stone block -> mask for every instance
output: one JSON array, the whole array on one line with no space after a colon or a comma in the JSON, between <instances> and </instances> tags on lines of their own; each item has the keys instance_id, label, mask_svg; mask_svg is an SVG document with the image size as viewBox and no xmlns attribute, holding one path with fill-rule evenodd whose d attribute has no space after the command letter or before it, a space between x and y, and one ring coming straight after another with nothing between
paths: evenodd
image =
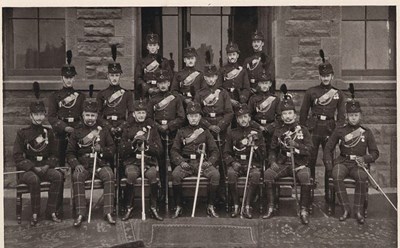
<instances>
[{"instance_id":1,"label":"stone block","mask_svg":"<svg viewBox=\"0 0 400 248\"><path fill-rule=\"evenodd\" d=\"M322 19L327 20L341 20L341 7L333 6L325 6L323 7L322 8Z\"/></svg>"},{"instance_id":2,"label":"stone block","mask_svg":"<svg viewBox=\"0 0 400 248\"><path fill-rule=\"evenodd\" d=\"M79 43L77 47L78 49L78 55L81 56L94 56L97 54L95 54L98 49L98 47L91 44L89 44Z\"/></svg>"},{"instance_id":3,"label":"stone block","mask_svg":"<svg viewBox=\"0 0 400 248\"><path fill-rule=\"evenodd\" d=\"M291 63L293 67L308 67L317 69L319 64L320 64L320 58L319 56L309 57L305 57L296 56L292 57Z\"/></svg>"},{"instance_id":4,"label":"stone block","mask_svg":"<svg viewBox=\"0 0 400 248\"><path fill-rule=\"evenodd\" d=\"M318 46L299 46L299 55L301 56L310 57L314 56L318 56L320 47Z\"/></svg>"},{"instance_id":5,"label":"stone block","mask_svg":"<svg viewBox=\"0 0 400 248\"><path fill-rule=\"evenodd\" d=\"M340 27L341 21L339 20L331 20L330 23L331 21L330 30L330 35L334 37L340 36Z\"/></svg>"},{"instance_id":6,"label":"stone block","mask_svg":"<svg viewBox=\"0 0 400 248\"><path fill-rule=\"evenodd\" d=\"M109 45L116 44L117 46L117 48L124 47L124 41L125 37L121 36L117 36L115 37L109 37L108 42Z\"/></svg>"},{"instance_id":7,"label":"stone block","mask_svg":"<svg viewBox=\"0 0 400 248\"><path fill-rule=\"evenodd\" d=\"M133 30L132 25L134 24L133 21L134 20L125 20L121 19L123 20L115 20L115 36L132 36L132 32Z\"/></svg>"},{"instance_id":8,"label":"stone block","mask_svg":"<svg viewBox=\"0 0 400 248\"><path fill-rule=\"evenodd\" d=\"M77 8L67 8L65 9L66 13L66 18L67 20L76 19L77 17Z\"/></svg>"},{"instance_id":9,"label":"stone block","mask_svg":"<svg viewBox=\"0 0 400 248\"><path fill-rule=\"evenodd\" d=\"M102 64L102 58L100 57L87 57L86 60L86 65L94 65L94 66Z\"/></svg>"},{"instance_id":10,"label":"stone block","mask_svg":"<svg viewBox=\"0 0 400 248\"><path fill-rule=\"evenodd\" d=\"M100 66L96 67L96 78L99 79L107 79L107 76L108 70L107 66Z\"/></svg>"},{"instance_id":11,"label":"stone block","mask_svg":"<svg viewBox=\"0 0 400 248\"><path fill-rule=\"evenodd\" d=\"M86 27L114 27L114 23L113 20L85 20L83 24L85 28Z\"/></svg>"},{"instance_id":12,"label":"stone block","mask_svg":"<svg viewBox=\"0 0 400 248\"><path fill-rule=\"evenodd\" d=\"M321 8L319 7L315 8L291 8L290 19L293 20L317 20L321 19L322 13Z\"/></svg>"},{"instance_id":13,"label":"stone block","mask_svg":"<svg viewBox=\"0 0 400 248\"><path fill-rule=\"evenodd\" d=\"M107 47L103 47L99 48L96 52L96 56L105 57L109 56L110 58L111 56L111 49L108 45ZM124 56L124 48L119 48L121 49L117 49L117 57L122 56Z\"/></svg>"},{"instance_id":14,"label":"stone block","mask_svg":"<svg viewBox=\"0 0 400 248\"><path fill-rule=\"evenodd\" d=\"M314 79L318 79L319 77L319 75L318 70L309 68L307 67L293 67L291 68L290 79L301 80Z\"/></svg>"},{"instance_id":15,"label":"stone block","mask_svg":"<svg viewBox=\"0 0 400 248\"><path fill-rule=\"evenodd\" d=\"M340 50L340 39L338 38L324 38L326 37L322 38L322 46L321 46L325 53L325 54L330 55L339 55L341 51Z\"/></svg>"},{"instance_id":16,"label":"stone block","mask_svg":"<svg viewBox=\"0 0 400 248\"><path fill-rule=\"evenodd\" d=\"M114 36L115 32L115 31L114 27L85 27L84 30L84 35L87 36Z\"/></svg>"},{"instance_id":17,"label":"stone block","mask_svg":"<svg viewBox=\"0 0 400 248\"><path fill-rule=\"evenodd\" d=\"M298 45L299 39L296 37L282 37L276 39L276 49L277 47L276 53L278 56L281 55L287 56L292 55L297 55L298 53Z\"/></svg>"},{"instance_id":18,"label":"stone block","mask_svg":"<svg viewBox=\"0 0 400 248\"><path fill-rule=\"evenodd\" d=\"M66 36L78 37L82 37L84 35L84 31L82 23L80 20L73 19L71 20L66 21Z\"/></svg>"},{"instance_id":19,"label":"stone block","mask_svg":"<svg viewBox=\"0 0 400 248\"><path fill-rule=\"evenodd\" d=\"M106 37L78 37L77 40L78 42L91 43L104 43L108 42L108 38Z\"/></svg>"},{"instance_id":20,"label":"stone block","mask_svg":"<svg viewBox=\"0 0 400 248\"><path fill-rule=\"evenodd\" d=\"M308 46L320 46L321 42L321 38L319 37L301 37L299 40L299 45Z\"/></svg>"},{"instance_id":21,"label":"stone block","mask_svg":"<svg viewBox=\"0 0 400 248\"><path fill-rule=\"evenodd\" d=\"M282 6L280 7L276 7L277 9L277 19L278 21L282 21L289 20L290 18L291 11L291 7L286 6Z\"/></svg>"},{"instance_id":22,"label":"stone block","mask_svg":"<svg viewBox=\"0 0 400 248\"><path fill-rule=\"evenodd\" d=\"M120 8L78 8L77 11L77 18L80 19L118 19L122 18L122 9Z\"/></svg>"},{"instance_id":23,"label":"stone block","mask_svg":"<svg viewBox=\"0 0 400 248\"><path fill-rule=\"evenodd\" d=\"M122 19L124 19L131 20L135 18L136 12L136 8L132 7L125 7L123 8L122 9Z\"/></svg>"},{"instance_id":24,"label":"stone block","mask_svg":"<svg viewBox=\"0 0 400 248\"><path fill-rule=\"evenodd\" d=\"M291 61L291 57L289 56L280 56L276 58L277 65L276 68L276 77L279 78L284 79L288 79L290 76Z\"/></svg>"},{"instance_id":25,"label":"stone block","mask_svg":"<svg viewBox=\"0 0 400 248\"><path fill-rule=\"evenodd\" d=\"M85 67L86 77L88 79L95 79L96 77L96 67L98 66L87 66Z\"/></svg>"},{"instance_id":26,"label":"stone block","mask_svg":"<svg viewBox=\"0 0 400 248\"><path fill-rule=\"evenodd\" d=\"M326 37L330 36L331 28L331 22L326 20L319 21L309 20L289 20L285 22L286 26L285 31L285 35L290 36L309 36Z\"/></svg>"}]
</instances>

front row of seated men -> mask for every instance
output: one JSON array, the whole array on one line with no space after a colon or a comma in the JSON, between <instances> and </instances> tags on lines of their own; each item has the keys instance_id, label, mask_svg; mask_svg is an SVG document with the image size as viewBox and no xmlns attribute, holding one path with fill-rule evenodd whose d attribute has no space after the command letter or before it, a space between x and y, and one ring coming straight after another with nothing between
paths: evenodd
<instances>
[{"instance_id":1,"label":"front row of seated men","mask_svg":"<svg viewBox=\"0 0 400 248\"><path fill-rule=\"evenodd\" d=\"M76 207L77 217L73 225L79 227L87 214L84 181L90 178L95 157L97 153L96 176L104 182L104 215L109 224L116 224L113 216L115 176L110 165L116 150L109 128L102 128L98 115L98 107L96 102L84 101L82 121L70 136L66 154L67 160L73 171L73 200ZM367 174L359 167L375 161L379 154L374 138L370 130L360 125L361 115L360 103L353 100L346 105L348 122L344 127L338 127L330 138L324 153L324 159L327 170L333 178L338 197L343 209L342 222L350 216L350 207L343 180L349 176L356 180L356 190L354 202L354 209L356 218L360 224L365 223L362 209L366 194ZM31 195L32 213L31 225L36 225L40 211L40 181L49 181L51 184L46 214L53 222L60 222L57 203L64 179L62 173L54 169L57 163L53 131L42 124L45 117L45 108L43 102L35 102L30 105L30 116L32 124L18 132L14 147L14 158L18 169L25 171L20 178L20 183L28 184ZM271 140L268 157L269 167L264 173L264 180L268 205L267 211L263 218L271 218L274 214L274 195L271 184L279 177L293 175L292 160L293 155L297 181L301 188L300 219L303 224L309 224L308 211L311 201L311 193L310 171L308 167L310 152L313 146L308 130L297 123L295 109L292 99L284 98L280 104L282 123L276 128ZM207 214L212 217L218 217L214 205L221 176L218 167L219 152L213 136L208 129L203 129L201 125L202 109L198 103L190 102L187 106L187 117L189 125L178 130L171 149L172 162L175 166L172 175L173 192L176 208L173 218L182 215L182 179L197 174L201 153L206 153L202 168L202 175L209 179L210 187L208 199ZM157 157L162 156L163 150L159 135L152 120L147 115L148 108L140 101L134 103L133 117L123 129L122 139L119 147L127 182L125 193L127 211L122 220L131 219L133 210L134 189L133 185L139 176L140 170L141 152L144 148L145 160L145 177L149 180L151 192L150 213L156 220L164 220L157 212L156 197L158 192L156 164ZM228 168L227 173L229 188L233 202L232 218L238 216L240 211L237 183L238 176L246 176L251 153L252 161L250 167L248 189L242 214L247 218L252 218L250 206L260 179L262 162L267 159L267 151L262 132L250 126L251 119L248 106L243 103L236 111L237 127L226 137L223 157ZM338 142L341 152L337 159L333 163L332 154Z\"/></svg>"}]
</instances>

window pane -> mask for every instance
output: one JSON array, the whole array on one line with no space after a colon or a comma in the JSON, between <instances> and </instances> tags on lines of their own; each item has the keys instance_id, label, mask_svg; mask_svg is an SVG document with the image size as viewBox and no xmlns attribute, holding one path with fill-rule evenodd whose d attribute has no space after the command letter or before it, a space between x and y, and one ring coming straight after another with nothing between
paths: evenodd
<instances>
[{"instance_id":1,"label":"window pane","mask_svg":"<svg viewBox=\"0 0 400 248\"><path fill-rule=\"evenodd\" d=\"M221 46L221 16L191 16L191 36L192 46L196 49L198 53L198 57L196 65L197 69L203 69L205 64L205 53L208 49L211 54L211 62L217 65L219 65L220 52L222 49L222 53L225 53ZM204 30L207 30L206 36Z\"/></svg>"},{"instance_id":2,"label":"window pane","mask_svg":"<svg viewBox=\"0 0 400 248\"><path fill-rule=\"evenodd\" d=\"M342 7L342 20L361 20L365 19L365 7L358 7L360 6L355 7L345 6L347 7Z\"/></svg>"},{"instance_id":3,"label":"window pane","mask_svg":"<svg viewBox=\"0 0 400 248\"><path fill-rule=\"evenodd\" d=\"M39 11L39 18L61 18L65 19L65 8L40 8Z\"/></svg>"},{"instance_id":4,"label":"window pane","mask_svg":"<svg viewBox=\"0 0 400 248\"><path fill-rule=\"evenodd\" d=\"M37 8L12 8L12 18L37 18Z\"/></svg>"},{"instance_id":5,"label":"window pane","mask_svg":"<svg viewBox=\"0 0 400 248\"><path fill-rule=\"evenodd\" d=\"M60 68L64 64L65 58L65 29L64 20L40 20L39 23L40 50L39 57L39 68Z\"/></svg>"},{"instance_id":6,"label":"window pane","mask_svg":"<svg viewBox=\"0 0 400 248\"><path fill-rule=\"evenodd\" d=\"M386 19L388 19L389 15L388 7L382 6L368 6L367 9L367 19L372 20L377 19L381 20Z\"/></svg>"},{"instance_id":7,"label":"window pane","mask_svg":"<svg viewBox=\"0 0 400 248\"><path fill-rule=\"evenodd\" d=\"M364 22L358 21L352 22L348 21L342 23L342 69L348 69L346 70L357 69L365 69L365 30L364 32L365 27Z\"/></svg>"},{"instance_id":8,"label":"window pane","mask_svg":"<svg viewBox=\"0 0 400 248\"><path fill-rule=\"evenodd\" d=\"M162 14L165 15L178 15L178 8L176 7L163 7L162 10Z\"/></svg>"},{"instance_id":9,"label":"window pane","mask_svg":"<svg viewBox=\"0 0 400 248\"><path fill-rule=\"evenodd\" d=\"M30 20L13 20L13 36L14 40L13 49L14 64L12 66L13 69L23 69L38 68L38 49L37 42L38 38L36 30L37 30L37 22Z\"/></svg>"},{"instance_id":10,"label":"window pane","mask_svg":"<svg viewBox=\"0 0 400 248\"><path fill-rule=\"evenodd\" d=\"M221 14L221 7L192 7L191 10L191 14L194 15L217 15Z\"/></svg>"},{"instance_id":11,"label":"window pane","mask_svg":"<svg viewBox=\"0 0 400 248\"><path fill-rule=\"evenodd\" d=\"M175 63L175 70L179 70L178 55L178 50L179 52L178 43L178 17L176 16L163 16L162 18L162 22L163 28L162 26L163 34L163 56L169 59L170 59L170 53L173 53L173 59Z\"/></svg>"},{"instance_id":12,"label":"window pane","mask_svg":"<svg viewBox=\"0 0 400 248\"><path fill-rule=\"evenodd\" d=\"M393 22L377 21L368 21L367 24L367 69L394 69L395 61L395 44L394 33L395 31Z\"/></svg>"}]
</instances>

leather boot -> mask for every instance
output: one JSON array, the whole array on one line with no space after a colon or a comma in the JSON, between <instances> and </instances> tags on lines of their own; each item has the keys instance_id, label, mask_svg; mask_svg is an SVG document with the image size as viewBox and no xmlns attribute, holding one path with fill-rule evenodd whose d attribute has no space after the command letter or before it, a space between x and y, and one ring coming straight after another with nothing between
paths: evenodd
<instances>
[{"instance_id":1,"label":"leather boot","mask_svg":"<svg viewBox=\"0 0 400 248\"><path fill-rule=\"evenodd\" d=\"M215 211L214 206L209 204L207 208L207 212L208 216L216 218L219 218L219 216Z\"/></svg>"},{"instance_id":2,"label":"leather boot","mask_svg":"<svg viewBox=\"0 0 400 248\"><path fill-rule=\"evenodd\" d=\"M248 204L243 210L242 214L245 218L249 219L253 219L252 218L251 208Z\"/></svg>"},{"instance_id":3,"label":"leather boot","mask_svg":"<svg viewBox=\"0 0 400 248\"><path fill-rule=\"evenodd\" d=\"M173 214L172 218L176 218L182 215L182 209L183 211L182 204L182 185L173 185L173 193L175 201L176 207L176 209L174 215Z\"/></svg>"},{"instance_id":4,"label":"leather boot","mask_svg":"<svg viewBox=\"0 0 400 248\"><path fill-rule=\"evenodd\" d=\"M105 215L105 218L110 225L115 225L116 223L116 222L111 213L109 213Z\"/></svg>"},{"instance_id":5,"label":"leather boot","mask_svg":"<svg viewBox=\"0 0 400 248\"><path fill-rule=\"evenodd\" d=\"M208 204L210 205L214 205L215 201L217 197L219 186L217 185L211 185L209 186L208 199Z\"/></svg>"},{"instance_id":6,"label":"leather boot","mask_svg":"<svg viewBox=\"0 0 400 248\"><path fill-rule=\"evenodd\" d=\"M267 219L271 218L274 214L274 201L275 201L274 197L274 193L272 183L266 183L265 186L265 191L267 202L267 210L266 214L261 218L266 219Z\"/></svg>"},{"instance_id":7,"label":"leather boot","mask_svg":"<svg viewBox=\"0 0 400 248\"><path fill-rule=\"evenodd\" d=\"M362 213L358 212L357 212L355 216L356 216L357 222L362 225L363 224L365 223L365 219Z\"/></svg>"},{"instance_id":8,"label":"leather boot","mask_svg":"<svg viewBox=\"0 0 400 248\"><path fill-rule=\"evenodd\" d=\"M350 217L350 211L346 209L344 209L343 214L343 215L339 217L339 221L344 221L348 218Z\"/></svg>"},{"instance_id":9,"label":"leather boot","mask_svg":"<svg viewBox=\"0 0 400 248\"><path fill-rule=\"evenodd\" d=\"M74 221L73 226L76 227L80 227L82 223L84 218L83 215L78 215L76 219Z\"/></svg>"},{"instance_id":10,"label":"leather boot","mask_svg":"<svg viewBox=\"0 0 400 248\"><path fill-rule=\"evenodd\" d=\"M55 212L53 213L51 213L50 216L49 216L52 221L57 223L61 223L62 221L63 220L59 219Z\"/></svg>"},{"instance_id":11,"label":"leather boot","mask_svg":"<svg viewBox=\"0 0 400 248\"><path fill-rule=\"evenodd\" d=\"M125 198L127 206L126 212L124 216L122 218L123 221L125 221L131 218L133 213L134 192L134 186L131 184L127 184L124 192L125 194Z\"/></svg>"},{"instance_id":12,"label":"leather boot","mask_svg":"<svg viewBox=\"0 0 400 248\"><path fill-rule=\"evenodd\" d=\"M309 218L308 208L302 206L300 212L300 217L302 224L307 225L309 224L309 221L308 216Z\"/></svg>"},{"instance_id":13,"label":"leather boot","mask_svg":"<svg viewBox=\"0 0 400 248\"><path fill-rule=\"evenodd\" d=\"M254 196L254 194L256 191L256 189L257 185L249 184L248 189L247 195L245 201L245 209L243 209L243 215L245 218L252 219L252 216L250 204Z\"/></svg>"},{"instance_id":14,"label":"leather boot","mask_svg":"<svg viewBox=\"0 0 400 248\"><path fill-rule=\"evenodd\" d=\"M235 218L240 214L239 211L240 208L239 205L234 205L234 208L231 214L231 217L234 218Z\"/></svg>"},{"instance_id":15,"label":"leather boot","mask_svg":"<svg viewBox=\"0 0 400 248\"><path fill-rule=\"evenodd\" d=\"M180 217L182 215L183 209L182 207L178 205L175 210L174 214L171 218L175 219L176 218Z\"/></svg>"},{"instance_id":16,"label":"leather boot","mask_svg":"<svg viewBox=\"0 0 400 248\"><path fill-rule=\"evenodd\" d=\"M266 213L262 218L264 219L268 219L272 217L273 217L274 213L274 208L271 206L269 206Z\"/></svg>"},{"instance_id":17,"label":"leather boot","mask_svg":"<svg viewBox=\"0 0 400 248\"><path fill-rule=\"evenodd\" d=\"M159 221L163 221L163 218L160 216L159 215L157 211L156 207L150 207L150 215L155 219Z\"/></svg>"},{"instance_id":18,"label":"leather boot","mask_svg":"<svg viewBox=\"0 0 400 248\"><path fill-rule=\"evenodd\" d=\"M230 184L228 185L230 194L232 198L234 206L235 205L239 205L239 199L238 195L237 186L236 184Z\"/></svg>"},{"instance_id":19,"label":"leather boot","mask_svg":"<svg viewBox=\"0 0 400 248\"><path fill-rule=\"evenodd\" d=\"M38 218L37 214L33 214L30 222L30 226L36 226L38 222Z\"/></svg>"}]
</instances>

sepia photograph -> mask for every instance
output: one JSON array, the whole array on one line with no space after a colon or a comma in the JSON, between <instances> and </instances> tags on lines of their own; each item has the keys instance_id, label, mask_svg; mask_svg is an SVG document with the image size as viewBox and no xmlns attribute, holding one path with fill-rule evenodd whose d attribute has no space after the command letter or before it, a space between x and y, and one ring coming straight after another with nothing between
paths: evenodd
<instances>
[{"instance_id":1,"label":"sepia photograph","mask_svg":"<svg viewBox=\"0 0 400 248\"><path fill-rule=\"evenodd\" d=\"M33 6L2 5L2 149L3 247L19 247L179 247L183 248L214 247L236 248L241 247L398 247L397 173L397 5L389 5L317 5L258 5L244 2L240 5L169 6L138 6L134 2L124 6Z\"/></svg>"}]
</instances>

